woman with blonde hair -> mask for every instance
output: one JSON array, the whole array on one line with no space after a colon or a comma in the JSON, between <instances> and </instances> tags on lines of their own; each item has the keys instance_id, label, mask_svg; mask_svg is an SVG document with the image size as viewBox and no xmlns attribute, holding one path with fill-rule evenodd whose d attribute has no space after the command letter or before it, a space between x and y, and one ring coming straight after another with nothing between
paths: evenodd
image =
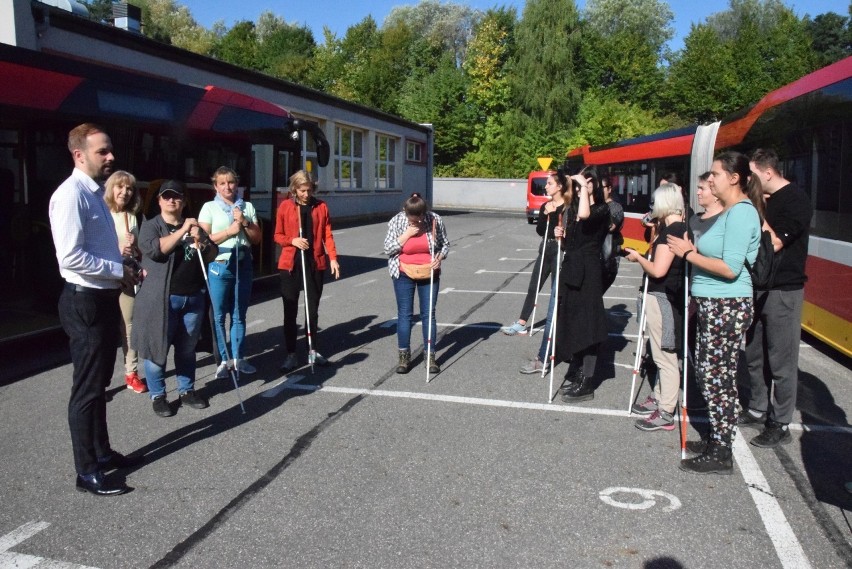
<instances>
[{"instance_id":1,"label":"woman with blonde hair","mask_svg":"<svg viewBox=\"0 0 852 569\"><path fill-rule=\"evenodd\" d=\"M223 166L214 171L212 180L216 195L214 200L203 204L198 217L198 224L209 235L212 242L218 246L218 255L208 266L209 291L213 308L216 338L221 362L217 369L216 378L223 379L228 377L229 367L235 367L239 373L252 374L257 370L244 358L243 347L245 336L247 310L250 302L253 274L251 247L260 243L261 231L254 206L243 200L238 189L239 177L233 169ZM226 335L226 319L230 316L230 334ZM231 350L226 349L230 339ZM228 363L228 354L234 359Z\"/></svg>"},{"instance_id":2,"label":"woman with blonde hair","mask_svg":"<svg viewBox=\"0 0 852 569\"><path fill-rule=\"evenodd\" d=\"M286 355L280 370L290 372L297 367L297 324L299 293L304 288L307 311L306 340L309 344L309 362L322 366L327 364L327 359L317 352L318 309L323 288L324 271L329 267L335 279L339 279L340 271L328 208L325 202L314 197L315 186L310 174L303 169L290 176L289 198L282 201L277 210L274 240L282 248L278 264L281 294L284 308L283 326Z\"/></svg>"},{"instance_id":3,"label":"woman with blonde hair","mask_svg":"<svg viewBox=\"0 0 852 569\"><path fill-rule=\"evenodd\" d=\"M119 169L106 180L104 198L112 216L118 238L118 247L126 263L136 265L141 261L141 253L138 247L139 225L137 216L141 206L141 197L135 186L136 178L128 172ZM125 371L125 380L127 388L137 393L143 393L147 391L146 383L140 379L138 373L138 352L129 345L132 328L132 317L137 287L127 288L123 287L119 299L121 315L121 334Z\"/></svg>"},{"instance_id":4,"label":"woman with blonde hair","mask_svg":"<svg viewBox=\"0 0 852 569\"><path fill-rule=\"evenodd\" d=\"M653 393L642 403L633 406L633 412L647 417L636 422L635 426L643 431L673 430L675 426L673 415L676 409L680 383L678 356L682 350L682 331L684 295L683 261L675 256L666 244L668 235L683 236L687 229L684 222L685 206L680 189L673 184L664 183L654 192L652 216L658 229L656 238L651 246L650 259L633 250L625 247L627 261L638 262L648 276L645 306L646 325L651 347L651 355L659 371Z\"/></svg>"}]
</instances>

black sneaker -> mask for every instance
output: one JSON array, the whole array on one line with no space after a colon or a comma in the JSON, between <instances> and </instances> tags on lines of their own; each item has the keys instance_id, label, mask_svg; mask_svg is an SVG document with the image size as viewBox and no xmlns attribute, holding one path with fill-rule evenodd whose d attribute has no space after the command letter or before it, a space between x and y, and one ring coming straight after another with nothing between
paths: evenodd
<instances>
[{"instance_id":1,"label":"black sneaker","mask_svg":"<svg viewBox=\"0 0 852 569\"><path fill-rule=\"evenodd\" d=\"M161 417L169 417L174 416L175 412L170 405L167 400L165 395L160 395L153 398L152 403L153 410L155 414Z\"/></svg>"},{"instance_id":2,"label":"black sneaker","mask_svg":"<svg viewBox=\"0 0 852 569\"><path fill-rule=\"evenodd\" d=\"M729 447L713 444L708 444L704 453L694 458L682 460L679 467L682 471L700 474L714 474L729 475L733 473L732 449Z\"/></svg>"},{"instance_id":3,"label":"black sneaker","mask_svg":"<svg viewBox=\"0 0 852 569\"><path fill-rule=\"evenodd\" d=\"M779 423L773 421L769 421L764 429L761 433L750 441L753 446L764 448L774 448L780 445L789 443L793 440L791 434L787 425Z\"/></svg>"},{"instance_id":4,"label":"black sneaker","mask_svg":"<svg viewBox=\"0 0 852 569\"><path fill-rule=\"evenodd\" d=\"M181 404L195 409L203 409L208 407L208 403L206 399L196 394L196 392L192 390L184 392L180 396L180 400Z\"/></svg>"},{"instance_id":5,"label":"black sneaker","mask_svg":"<svg viewBox=\"0 0 852 569\"><path fill-rule=\"evenodd\" d=\"M765 412L760 412L759 415L755 415L751 410L743 410L743 412L739 415L737 423L740 427L746 426L753 427L763 426L766 422L767 416Z\"/></svg>"}]
</instances>

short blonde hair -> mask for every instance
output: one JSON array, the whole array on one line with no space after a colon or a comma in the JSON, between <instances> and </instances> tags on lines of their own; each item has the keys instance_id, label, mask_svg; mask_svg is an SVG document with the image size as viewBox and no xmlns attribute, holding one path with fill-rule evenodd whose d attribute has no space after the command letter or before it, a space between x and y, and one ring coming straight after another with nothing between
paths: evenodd
<instances>
[{"instance_id":1,"label":"short blonde hair","mask_svg":"<svg viewBox=\"0 0 852 569\"><path fill-rule=\"evenodd\" d=\"M306 184L311 186L311 194L317 189L310 173L304 170L299 170L289 178L290 183L289 190L291 195L295 196L297 189L301 186Z\"/></svg>"},{"instance_id":2,"label":"short blonde hair","mask_svg":"<svg viewBox=\"0 0 852 569\"><path fill-rule=\"evenodd\" d=\"M652 217L661 220L668 216L673 214L684 215L684 201L680 190L677 185L669 183L664 183L655 190L653 196L654 205L652 211Z\"/></svg>"},{"instance_id":3,"label":"short blonde hair","mask_svg":"<svg viewBox=\"0 0 852 569\"><path fill-rule=\"evenodd\" d=\"M117 170L106 180L105 187L105 194L104 198L110 210L114 212L125 211L134 215L138 212L141 206L141 196L138 190L135 186L136 182L136 178L131 173L121 170ZM114 187L122 184L133 189L131 198L124 210L119 210L114 197Z\"/></svg>"},{"instance_id":4,"label":"short blonde hair","mask_svg":"<svg viewBox=\"0 0 852 569\"><path fill-rule=\"evenodd\" d=\"M232 177L235 183L239 183L239 177L234 169L225 166L220 166L214 173L211 178L211 181L215 184L219 176L228 176Z\"/></svg>"}]
</instances>

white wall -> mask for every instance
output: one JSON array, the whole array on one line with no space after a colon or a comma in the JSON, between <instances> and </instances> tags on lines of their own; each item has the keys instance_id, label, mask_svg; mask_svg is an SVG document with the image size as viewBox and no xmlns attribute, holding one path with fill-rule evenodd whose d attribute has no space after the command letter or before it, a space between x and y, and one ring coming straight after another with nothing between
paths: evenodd
<instances>
[{"instance_id":1,"label":"white wall","mask_svg":"<svg viewBox=\"0 0 852 569\"><path fill-rule=\"evenodd\" d=\"M439 208L500 210L518 212L524 212L526 205L526 189L527 181L523 179L483 179L461 178L433 178L433 208Z\"/></svg>"}]
</instances>

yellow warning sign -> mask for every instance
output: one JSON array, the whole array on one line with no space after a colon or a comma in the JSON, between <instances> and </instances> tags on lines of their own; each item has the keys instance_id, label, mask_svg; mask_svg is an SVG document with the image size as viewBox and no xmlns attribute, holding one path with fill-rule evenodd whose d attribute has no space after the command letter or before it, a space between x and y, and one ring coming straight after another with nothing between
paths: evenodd
<instances>
[{"instance_id":1,"label":"yellow warning sign","mask_svg":"<svg viewBox=\"0 0 852 569\"><path fill-rule=\"evenodd\" d=\"M550 157L538 157L537 160L542 170L547 170L550 166L554 158Z\"/></svg>"}]
</instances>

